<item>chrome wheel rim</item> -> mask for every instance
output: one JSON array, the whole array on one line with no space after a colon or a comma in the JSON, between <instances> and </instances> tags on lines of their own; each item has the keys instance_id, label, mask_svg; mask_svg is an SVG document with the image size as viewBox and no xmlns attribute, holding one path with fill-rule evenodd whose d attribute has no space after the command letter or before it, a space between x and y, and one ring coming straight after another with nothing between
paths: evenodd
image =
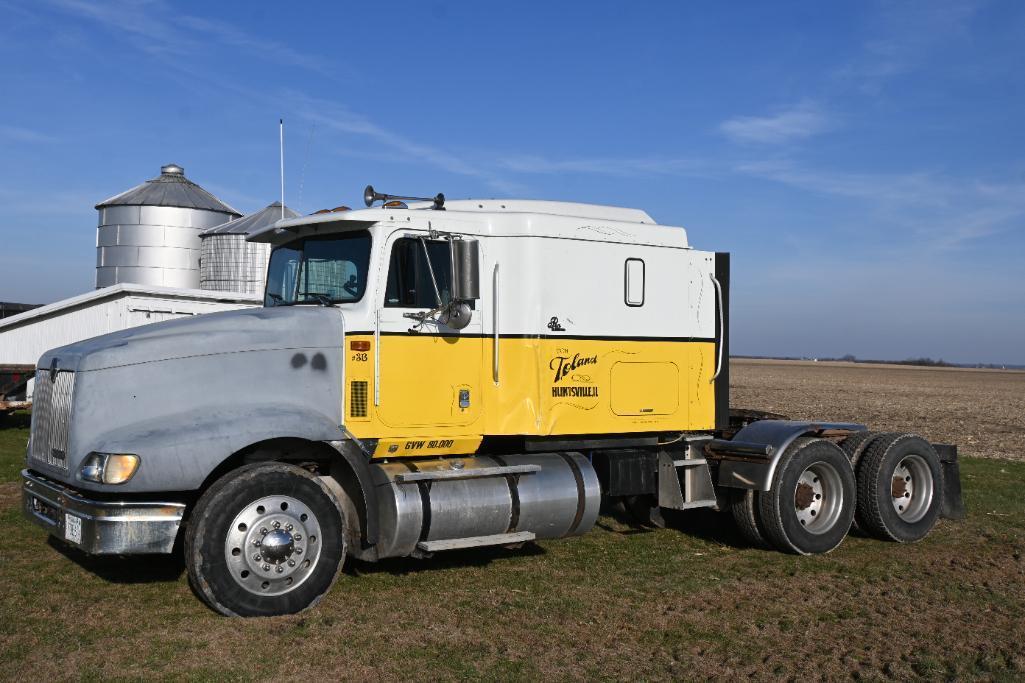
<instances>
[{"instance_id":1,"label":"chrome wheel rim","mask_svg":"<svg viewBox=\"0 0 1025 683\"><path fill-rule=\"evenodd\" d=\"M803 471L798 480L794 498L795 511L799 522L806 531L815 534L825 533L834 527L840 517L844 502L844 496L842 480L838 471L831 465L825 462L819 462L811 465Z\"/></svg>"},{"instance_id":2,"label":"chrome wheel rim","mask_svg":"<svg viewBox=\"0 0 1025 683\"><path fill-rule=\"evenodd\" d=\"M245 507L233 520L225 540L224 550L226 562L235 581L249 592L260 595L274 596L290 592L303 583L313 572L319 559L322 542L319 522L312 510L301 501L289 496L267 496L254 501Z\"/></svg>"},{"instance_id":3,"label":"chrome wheel rim","mask_svg":"<svg viewBox=\"0 0 1025 683\"><path fill-rule=\"evenodd\" d=\"M891 476L890 491L893 507L902 520L909 523L914 523L922 519L927 513L932 503L934 492L934 484L931 470L923 457L915 454L911 454L902 459L895 468Z\"/></svg>"}]
</instances>

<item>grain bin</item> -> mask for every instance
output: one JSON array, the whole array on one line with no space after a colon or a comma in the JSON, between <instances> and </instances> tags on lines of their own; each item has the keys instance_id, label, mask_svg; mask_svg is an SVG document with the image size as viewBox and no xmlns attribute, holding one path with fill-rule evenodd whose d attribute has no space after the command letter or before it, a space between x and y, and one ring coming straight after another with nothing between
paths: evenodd
<instances>
[{"instance_id":1,"label":"grain bin","mask_svg":"<svg viewBox=\"0 0 1025 683\"><path fill-rule=\"evenodd\" d=\"M299 214L286 206L283 213L281 202L274 202L262 210L244 217L232 220L203 232L200 237L202 245L200 289L256 294L262 293L270 251L270 244L247 242L246 237L249 233L272 224L282 218L296 218Z\"/></svg>"},{"instance_id":2,"label":"grain bin","mask_svg":"<svg viewBox=\"0 0 1025 683\"><path fill-rule=\"evenodd\" d=\"M100 288L120 283L129 283L186 288L199 288L200 232L240 216L240 213L185 177L183 167L173 164L162 166L160 176L95 205L99 215L96 287Z\"/></svg>"}]
</instances>

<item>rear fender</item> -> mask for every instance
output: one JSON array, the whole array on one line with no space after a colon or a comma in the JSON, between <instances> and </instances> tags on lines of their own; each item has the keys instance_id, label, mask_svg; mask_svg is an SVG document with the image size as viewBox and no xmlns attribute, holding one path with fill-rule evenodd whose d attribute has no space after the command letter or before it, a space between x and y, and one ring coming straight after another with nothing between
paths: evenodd
<instances>
[{"instance_id":1,"label":"rear fender","mask_svg":"<svg viewBox=\"0 0 1025 683\"><path fill-rule=\"evenodd\" d=\"M737 432L732 440L714 440L705 447L720 458L717 482L719 486L762 491L769 490L775 471L783 453L797 438L808 435L821 436L833 433L847 433L866 430L866 425L854 423L834 423L787 420L760 420L749 424ZM739 447L734 455L730 453L731 441L744 448L742 453ZM761 446L761 454L754 452Z\"/></svg>"}]
</instances>

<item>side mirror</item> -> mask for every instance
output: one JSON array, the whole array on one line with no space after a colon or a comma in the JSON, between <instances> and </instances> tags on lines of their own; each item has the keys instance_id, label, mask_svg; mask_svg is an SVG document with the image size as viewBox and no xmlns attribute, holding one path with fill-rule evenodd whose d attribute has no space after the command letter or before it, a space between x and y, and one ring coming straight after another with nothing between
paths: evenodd
<instances>
[{"instance_id":1,"label":"side mirror","mask_svg":"<svg viewBox=\"0 0 1025 683\"><path fill-rule=\"evenodd\" d=\"M451 298L453 302L463 302L480 299L479 264L479 242L474 239L453 239L449 241L451 252Z\"/></svg>"}]
</instances>

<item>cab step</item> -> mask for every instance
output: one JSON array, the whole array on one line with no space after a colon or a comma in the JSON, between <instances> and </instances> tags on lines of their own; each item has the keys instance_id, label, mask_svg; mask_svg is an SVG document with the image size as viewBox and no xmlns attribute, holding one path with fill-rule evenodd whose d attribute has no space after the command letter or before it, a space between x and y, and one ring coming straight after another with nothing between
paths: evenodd
<instances>
[{"instance_id":1,"label":"cab step","mask_svg":"<svg viewBox=\"0 0 1025 683\"><path fill-rule=\"evenodd\" d=\"M443 540L427 541L422 541L417 544L417 550L429 553L448 550L453 550L477 547L518 544L534 540L536 536L535 532L525 531L519 532Z\"/></svg>"},{"instance_id":2,"label":"cab step","mask_svg":"<svg viewBox=\"0 0 1025 683\"><path fill-rule=\"evenodd\" d=\"M436 470L419 471L399 474L394 479L396 483L408 483L438 481L446 481L515 475L532 474L540 471L541 467L535 464L477 468L468 470L462 469Z\"/></svg>"}]
</instances>

